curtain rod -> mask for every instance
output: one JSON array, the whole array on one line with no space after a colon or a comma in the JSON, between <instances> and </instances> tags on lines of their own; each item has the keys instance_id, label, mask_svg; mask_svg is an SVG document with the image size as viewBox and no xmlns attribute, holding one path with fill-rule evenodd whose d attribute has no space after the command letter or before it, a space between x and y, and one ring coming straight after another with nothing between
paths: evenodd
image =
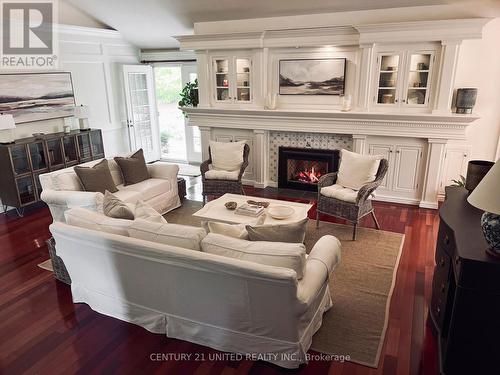
<instances>
[{"instance_id":1,"label":"curtain rod","mask_svg":"<svg viewBox=\"0 0 500 375\"><path fill-rule=\"evenodd\" d=\"M196 62L196 60L194 59L181 59L177 60L142 60L141 63L144 64L161 63L165 63L188 62Z\"/></svg>"}]
</instances>

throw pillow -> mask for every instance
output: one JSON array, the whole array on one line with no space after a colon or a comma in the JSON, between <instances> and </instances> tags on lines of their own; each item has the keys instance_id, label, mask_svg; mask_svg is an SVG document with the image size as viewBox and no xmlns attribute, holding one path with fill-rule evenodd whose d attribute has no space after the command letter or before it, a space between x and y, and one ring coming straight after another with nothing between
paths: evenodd
<instances>
[{"instance_id":1,"label":"throw pillow","mask_svg":"<svg viewBox=\"0 0 500 375\"><path fill-rule=\"evenodd\" d=\"M106 190L104 195L103 208L103 212L106 216L119 219L134 220L134 214L130 208L122 201L118 198Z\"/></svg>"},{"instance_id":2,"label":"throw pillow","mask_svg":"<svg viewBox=\"0 0 500 375\"><path fill-rule=\"evenodd\" d=\"M342 149L341 152L341 160L336 183L344 187L350 188L358 191L362 186L374 181L379 167L381 156L377 156L363 155Z\"/></svg>"},{"instance_id":3,"label":"throw pillow","mask_svg":"<svg viewBox=\"0 0 500 375\"><path fill-rule=\"evenodd\" d=\"M103 159L102 161L96 164L92 167L75 166L74 170L80 180L85 191L100 192L104 194L106 190L112 193L117 192L118 190L115 185L106 159Z\"/></svg>"},{"instance_id":4,"label":"throw pillow","mask_svg":"<svg viewBox=\"0 0 500 375\"><path fill-rule=\"evenodd\" d=\"M230 224L212 221L207 222L202 222L202 225L207 232L210 233L220 234L234 238L244 239L248 239L248 233L246 229L246 224ZM262 225L266 218L266 213L259 216L254 225Z\"/></svg>"},{"instance_id":5,"label":"throw pillow","mask_svg":"<svg viewBox=\"0 0 500 375\"><path fill-rule=\"evenodd\" d=\"M309 218L306 218L297 223L254 226L247 225L246 229L248 233L248 239L251 241L265 241L276 242L299 243L303 243L304 241Z\"/></svg>"},{"instance_id":6,"label":"throw pillow","mask_svg":"<svg viewBox=\"0 0 500 375\"><path fill-rule=\"evenodd\" d=\"M213 168L216 169L228 171L234 171L239 170L243 162L243 155L244 147L246 143L245 141L231 142L220 142L210 141L210 151L212 162Z\"/></svg>"},{"instance_id":7,"label":"throw pillow","mask_svg":"<svg viewBox=\"0 0 500 375\"><path fill-rule=\"evenodd\" d=\"M132 225L128 229L128 233L130 237L168 245L193 250L200 251L200 242L206 235L205 230L201 228L177 224L151 222L143 219L136 219Z\"/></svg>"},{"instance_id":8,"label":"throw pillow","mask_svg":"<svg viewBox=\"0 0 500 375\"><path fill-rule=\"evenodd\" d=\"M65 219L67 224L87 229L99 231L114 234L126 236L128 237L128 229L135 221L129 220L119 219L108 217L103 214L80 207L76 207L68 210L64 213Z\"/></svg>"},{"instance_id":9,"label":"throw pillow","mask_svg":"<svg viewBox=\"0 0 500 375\"><path fill-rule=\"evenodd\" d=\"M167 223L167 220L158 212L152 207L140 199L135 206L134 215L135 219L143 219L152 222L163 223Z\"/></svg>"},{"instance_id":10,"label":"throw pillow","mask_svg":"<svg viewBox=\"0 0 500 375\"><path fill-rule=\"evenodd\" d=\"M147 168L142 148L137 151L129 157L115 157L114 159L118 165L120 169L123 176L123 182L125 186L141 182L150 178L149 172Z\"/></svg>"},{"instance_id":11,"label":"throw pillow","mask_svg":"<svg viewBox=\"0 0 500 375\"><path fill-rule=\"evenodd\" d=\"M297 274L297 280L303 277L306 258L306 250L304 244L294 243L272 242L261 241L255 242L232 238L218 234L210 233L201 241L202 251L209 253L267 265L293 269Z\"/></svg>"}]
</instances>

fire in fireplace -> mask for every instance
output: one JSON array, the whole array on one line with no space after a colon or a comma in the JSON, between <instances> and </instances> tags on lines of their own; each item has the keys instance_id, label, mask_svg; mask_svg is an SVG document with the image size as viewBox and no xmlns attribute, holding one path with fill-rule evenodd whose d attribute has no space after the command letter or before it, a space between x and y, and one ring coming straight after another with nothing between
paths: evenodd
<instances>
[{"instance_id":1,"label":"fire in fireplace","mask_svg":"<svg viewBox=\"0 0 500 375\"><path fill-rule=\"evenodd\" d=\"M322 175L338 170L339 154L339 150L328 150L301 148L283 147L279 147L278 184L279 187L300 189L303 190L316 190L316 185Z\"/></svg>"}]
</instances>

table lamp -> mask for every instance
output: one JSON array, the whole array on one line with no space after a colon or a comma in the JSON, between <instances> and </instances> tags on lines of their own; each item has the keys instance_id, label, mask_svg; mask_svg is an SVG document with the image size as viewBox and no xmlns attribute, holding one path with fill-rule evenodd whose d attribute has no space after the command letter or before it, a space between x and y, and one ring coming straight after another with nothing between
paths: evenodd
<instances>
[{"instance_id":1,"label":"table lamp","mask_svg":"<svg viewBox=\"0 0 500 375\"><path fill-rule=\"evenodd\" d=\"M90 111L88 106L84 105L79 105L81 106L76 106L74 109L74 116L79 119L79 127L81 131L90 130L89 122L88 119L90 115Z\"/></svg>"},{"instance_id":2,"label":"table lamp","mask_svg":"<svg viewBox=\"0 0 500 375\"><path fill-rule=\"evenodd\" d=\"M482 229L486 240L490 248L486 250L489 254L500 257L500 159L499 159L472 192L467 199L470 204L484 211L481 220Z\"/></svg>"},{"instance_id":3,"label":"table lamp","mask_svg":"<svg viewBox=\"0 0 500 375\"><path fill-rule=\"evenodd\" d=\"M0 114L0 144L7 144L14 143L15 139L15 130L16 128L15 121L12 114Z\"/></svg>"}]
</instances>

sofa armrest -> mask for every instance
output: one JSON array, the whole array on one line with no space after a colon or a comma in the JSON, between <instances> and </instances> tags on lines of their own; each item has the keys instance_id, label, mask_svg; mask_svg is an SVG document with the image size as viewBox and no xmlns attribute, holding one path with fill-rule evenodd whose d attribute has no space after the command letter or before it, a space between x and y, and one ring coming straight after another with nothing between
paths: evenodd
<instances>
[{"instance_id":1,"label":"sofa armrest","mask_svg":"<svg viewBox=\"0 0 500 375\"><path fill-rule=\"evenodd\" d=\"M341 254L341 246L340 242L336 237L329 235L325 235L318 240L311 251L306 262L304 276L298 283L297 289L299 301L307 307L314 301L324 284L328 279L330 274L340 262Z\"/></svg>"},{"instance_id":2,"label":"sofa armrest","mask_svg":"<svg viewBox=\"0 0 500 375\"><path fill-rule=\"evenodd\" d=\"M179 165L163 162L157 162L150 164L146 164L151 178L155 178L171 180L177 180L177 177L179 169Z\"/></svg>"},{"instance_id":3,"label":"sofa armrest","mask_svg":"<svg viewBox=\"0 0 500 375\"><path fill-rule=\"evenodd\" d=\"M45 202L49 207L54 221L58 221L65 222L64 212L75 207L83 207L98 212L102 212L103 200L103 194L99 192L71 191L59 191L48 189L44 189L41 194L41 200Z\"/></svg>"}]
</instances>

